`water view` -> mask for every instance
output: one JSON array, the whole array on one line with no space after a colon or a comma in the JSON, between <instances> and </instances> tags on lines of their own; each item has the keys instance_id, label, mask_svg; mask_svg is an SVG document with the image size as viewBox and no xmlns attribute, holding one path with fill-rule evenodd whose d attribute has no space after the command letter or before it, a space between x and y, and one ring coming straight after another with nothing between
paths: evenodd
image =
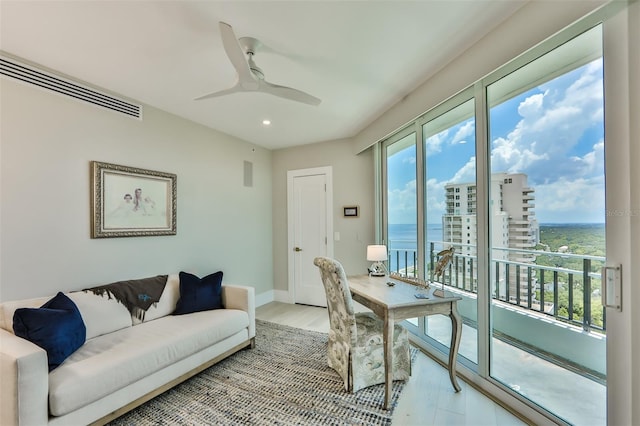
<instances>
[{"instance_id":1,"label":"water view","mask_svg":"<svg viewBox=\"0 0 640 426\"><path fill-rule=\"evenodd\" d=\"M595 256L605 256L605 224L569 223L548 223L539 225L539 242L536 246L537 250L546 252ZM389 242L388 247L390 254L389 268L393 271L415 266L411 253L417 253L417 224L389 224L388 228ZM426 233L427 244L435 242L437 251L443 246L442 224L427 224ZM573 262L569 256L558 257L552 261L543 255L534 263L552 266L570 267ZM407 260L405 264L405 253L409 253Z\"/></svg>"}]
</instances>

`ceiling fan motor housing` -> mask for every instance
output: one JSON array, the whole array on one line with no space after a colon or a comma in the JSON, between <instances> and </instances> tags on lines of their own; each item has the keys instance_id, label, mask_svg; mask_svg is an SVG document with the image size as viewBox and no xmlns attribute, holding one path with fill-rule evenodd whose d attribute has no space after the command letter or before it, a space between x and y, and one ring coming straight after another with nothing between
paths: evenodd
<instances>
[{"instance_id":1,"label":"ceiling fan motor housing","mask_svg":"<svg viewBox=\"0 0 640 426\"><path fill-rule=\"evenodd\" d=\"M248 64L251 71L258 79L263 80L264 80L264 74L260 67L258 67L255 63L253 59L253 53L248 53Z\"/></svg>"}]
</instances>

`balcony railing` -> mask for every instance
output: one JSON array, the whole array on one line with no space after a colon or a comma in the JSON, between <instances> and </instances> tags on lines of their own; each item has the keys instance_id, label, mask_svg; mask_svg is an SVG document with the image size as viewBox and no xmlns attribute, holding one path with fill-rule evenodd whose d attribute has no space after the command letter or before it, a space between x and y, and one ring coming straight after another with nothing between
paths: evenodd
<instances>
[{"instance_id":1,"label":"balcony railing","mask_svg":"<svg viewBox=\"0 0 640 426\"><path fill-rule=\"evenodd\" d=\"M605 261L604 257L521 249L503 248L493 248L491 267L492 298L563 322L579 326L584 330L606 333L606 321L605 310L600 303L601 279L600 270ZM445 285L472 294L477 293L477 259L475 255L464 253L475 253L475 246L460 244L454 244L458 250L441 279ZM417 268L417 251L413 249L389 249L389 271L412 277L420 277ZM437 247L449 246L452 242L430 242L427 265L428 278L434 282L434 271L437 260ZM536 258L546 256L545 262L533 263Z\"/></svg>"}]
</instances>

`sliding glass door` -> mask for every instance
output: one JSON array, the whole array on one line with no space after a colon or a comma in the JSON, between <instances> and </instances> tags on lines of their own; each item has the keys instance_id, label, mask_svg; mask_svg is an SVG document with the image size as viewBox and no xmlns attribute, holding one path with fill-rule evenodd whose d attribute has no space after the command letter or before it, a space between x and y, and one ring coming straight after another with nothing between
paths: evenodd
<instances>
[{"instance_id":1,"label":"sliding glass door","mask_svg":"<svg viewBox=\"0 0 640 426\"><path fill-rule=\"evenodd\" d=\"M600 270L605 260L605 212L602 29L598 26L542 45L432 109L382 144L383 208L383 233L388 241L391 271L430 280L432 284L461 297L458 307L464 322L458 361L489 386L509 394L550 418L578 424L606 424L606 318L600 302ZM448 355L451 332L450 320L442 315L411 320L409 328L421 344L436 356ZM440 251L454 249L452 260L441 275L434 273Z\"/></svg>"},{"instance_id":2,"label":"sliding glass door","mask_svg":"<svg viewBox=\"0 0 640 426\"><path fill-rule=\"evenodd\" d=\"M490 368L491 376L523 396L570 422L578 424L606 424L606 345L604 313L600 300L600 270L605 260L605 210L602 39L599 25L487 86L487 102L489 106L490 150L490 251L491 335Z\"/></svg>"},{"instance_id":3,"label":"sliding glass door","mask_svg":"<svg viewBox=\"0 0 640 426\"><path fill-rule=\"evenodd\" d=\"M425 190L424 217L425 227L424 252L427 277L435 287L444 284L452 292L465 296L458 306L464 321L462 339L458 353L473 364L477 364L477 297L477 220L475 126L474 100L469 93L444 104L444 113L437 110L425 117L426 122L422 126L425 165L424 186ZM432 339L443 351L448 352L450 343L451 325L449 318L439 315L425 318L424 336ZM455 256L442 275L435 276L435 266L439 259L438 252L455 249Z\"/></svg>"},{"instance_id":4,"label":"sliding glass door","mask_svg":"<svg viewBox=\"0 0 640 426\"><path fill-rule=\"evenodd\" d=\"M409 128L384 144L386 172L386 238L389 254L389 270L404 276L417 276L417 246L418 238L417 215L416 158L416 132Z\"/></svg>"}]
</instances>

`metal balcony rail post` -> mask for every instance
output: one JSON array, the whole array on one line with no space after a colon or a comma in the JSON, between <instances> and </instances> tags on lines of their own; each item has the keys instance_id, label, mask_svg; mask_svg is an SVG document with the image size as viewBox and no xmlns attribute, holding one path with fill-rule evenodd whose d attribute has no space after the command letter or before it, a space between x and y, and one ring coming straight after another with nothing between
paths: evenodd
<instances>
[{"instance_id":1,"label":"metal balcony rail post","mask_svg":"<svg viewBox=\"0 0 640 426\"><path fill-rule=\"evenodd\" d=\"M520 265L516 265L516 302L519 306L521 302L521 292L520 285L521 287L520 270Z\"/></svg>"},{"instance_id":2,"label":"metal balcony rail post","mask_svg":"<svg viewBox=\"0 0 640 426\"><path fill-rule=\"evenodd\" d=\"M434 267L435 263L435 255L434 242L430 242L430 253L429 272L429 276L430 280L433 280Z\"/></svg>"},{"instance_id":3,"label":"metal balcony rail post","mask_svg":"<svg viewBox=\"0 0 640 426\"><path fill-rule=\"evenodd\" d=\"M477 280L475 276L474 267L474 261L473 257L468 259L469 271L468 281L469 283L469 291L472 292L477 292Z\"/></svg>"},{"instance_id":4,"label":"metal balcony rail post","mask_svg":"<svg viewBox=\"0 0 640 426\"><path fill-rule=\"evenodd\" d=\"M553 271L553 286L554 290L553 299L554 300L553 313L554 317L558 318L558 297L559 293L558 284L558 271Z\"/></svg>"},{"instance_id":5,"label":"metal balcony rail post","mask_svg":"<svg viewBox=\"0 0 640 426\"><path fill-rule=\"evenodd\" d=\"M499 299L500 294L499 287L500 277L500 273L499 262L495 261L495 291L494 298Z\"/></svg>"},{"instance_id":6,"label":"metal balcony rail post","mask_svg":"<svg viewBox=\"0 0 640 426\"><path fill-rule=\"evenodd\" d=\"M396 251L396 271L394 272L400 272L400 252L398 251ZM391 266L390 264L389 266Z\"/></svg>"},{"instance_id":7,"label":"metal balcony rail post","mask_svg":"<svg viewBox=\"0 0 640 426\"><path fill-rule=\"evenodd\" d=\"M545 300L545 286L544 273L544 269L541 269L540 272L540 287L539 285L540 291L540 312L545 312L544 308Z\"/></svg>"},{"instance_id":8,"label":"metal balcony rail post","mask_svg":"<svg viewBox=\"0 0 640 426\"><path fill-rule=\"evenodd\" d=\"M527 286L528 290L527 299L527 307L528 309L532 309L532 296L533 292L532 281L532 269L531 267L527 267Z\"/></svg>"},{"instance_id":9,"label":"metal balcony rail post","mask_svg":"<svg viewBox=\"0 0 640 426\"><path fill-rule=\"evenodd\" d=\"M574 288L573 279L574 275L571 273L568 277L568 305L569 303L568 318L571 323L574 319L573 310L574 292Z\"/></svg>"},{"instance_id":10,"label":"metal balcony rail post","mask_svg":"<svg viewBox=\"0 0 640 426\"><path fill-rule=\"evenodd\" d=\"M466 271L466 258L462 258L462 264L463 262L462 268L463 266L462 273L462 289L465 290L466 290L466 276L467 278Z\"/></svg>"},{"instance_id":11,"label":"metal balcony rail post","mask_svg":"<svg viewBox=\"0 0 640 426\"><path fill-rule=\"evenodd\" d=\"M583 329L588 332L591 327L591 279L590 275L591 269L591 260L586 258L583 261Z\"/></svg>"},{"instance_id":12,"label":"metal balcony rail post","mask_svg":"<svg viewBox=\"0 0 640 426\"><path fill-rule=\"evenodd\" d=\"M510 301L510 266L507 262L505 265L505 299L506 301Z\"/></svg>"}]
</instances>

